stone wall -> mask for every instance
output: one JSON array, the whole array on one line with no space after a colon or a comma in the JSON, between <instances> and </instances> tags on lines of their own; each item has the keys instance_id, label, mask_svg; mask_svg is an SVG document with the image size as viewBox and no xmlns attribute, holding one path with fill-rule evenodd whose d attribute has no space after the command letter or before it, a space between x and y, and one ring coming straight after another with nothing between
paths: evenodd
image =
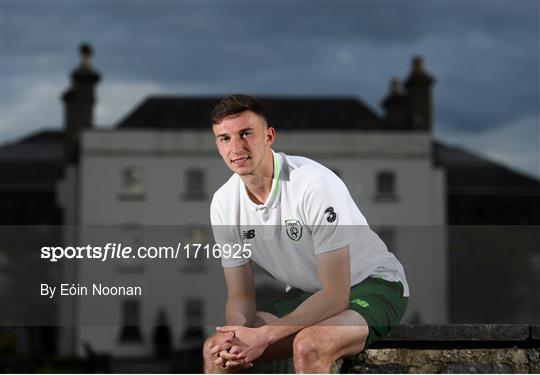
<instances>
[{"instance_id":1,"label":"stone wall","mask_svg":"<svg viewBox=\"0 0 540 375\"><path fill-rule=\"evenodd\" d=\"M540 327L524 325L403 325L395 328L391 335L382 339L366 351L351 359L346 359L335 366L335 370L344 373L540 373Z\"/></svg>"}]
</instances>

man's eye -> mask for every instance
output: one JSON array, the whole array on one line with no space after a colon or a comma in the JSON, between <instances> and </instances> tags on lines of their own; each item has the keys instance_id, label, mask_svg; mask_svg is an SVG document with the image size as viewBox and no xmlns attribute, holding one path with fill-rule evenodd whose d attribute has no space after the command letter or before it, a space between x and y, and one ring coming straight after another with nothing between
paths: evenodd
<instances>
[{"instance_id":1,"label":"man's eye","mask_svg":"<svg viewBox=\"0 0 540 375\"><path fill-rule=\"evenodd\" d=\"M221 142L225 142L229 140L228 138L223 137L218 140Z\"/></svg>"},{"instance_id":2,"label":"man's eye","mask_svg":"<svg viewBox=\"0 0 540 375\"><path fill-rule=\"evenodd\" d=\"M245 133L241 133L241 136L244 137L249 135L251 133L246 132Z\"/></svg>"}]
</instances>

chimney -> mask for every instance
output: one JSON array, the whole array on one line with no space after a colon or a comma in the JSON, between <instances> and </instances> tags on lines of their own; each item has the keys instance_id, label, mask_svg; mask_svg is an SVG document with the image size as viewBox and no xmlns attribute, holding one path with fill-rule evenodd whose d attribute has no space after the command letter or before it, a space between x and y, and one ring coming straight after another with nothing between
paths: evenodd
<instances>
[{"instance_id":1,"label":"chimney","mask_svg":"<svg viewBox=\"0 0 540 375\"><path fill-rule=\"evenodd\" d=\"M395 77L390 82L388 95L383 99L382 104L385 111L385 124L387 129L392 130L405 130L407 123L407 97L402 93L400 81Z\"/></svg>"},{"instance_id":2,"label":"chimney","mask_svg":"<svg viewBox=\"0 0 540 375\"><path fill-rule=\"evenodd\" d=\"M86 43L82 43L79 48L80 58L81 60L79 65L71 74L71 86L62 94L62 99L64 103L64 121L65 159L68 164L78 163L79 151L80 135L83 129L90 129L93 125L93 111L95 100L95 87L100 78L100 74L92 68L90 60L92 55L92 49L90 45Z\"/></svg>"},{"instance_id":3,"label":"chimney","mask_svg":"<svg viewBox=\"0 0 540 375\"><path fill-rule=\"evenodd\" d=\"M406 95L408 99L410 129L414 130L431 131L432 118L431 87L434 82L434 78L425 71L423 59L419 56L416 56L413 60L411 71L405 83L406 91Z\"/></svg>"}]
</instances>

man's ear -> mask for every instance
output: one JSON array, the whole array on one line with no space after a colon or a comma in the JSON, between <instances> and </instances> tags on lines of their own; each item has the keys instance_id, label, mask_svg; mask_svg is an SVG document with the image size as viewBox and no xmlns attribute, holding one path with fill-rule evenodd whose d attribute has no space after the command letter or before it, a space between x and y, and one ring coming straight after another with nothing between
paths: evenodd
<instances>
[{"instance_id":1,"label":"man's ear","mask_svg":"<svg viewBox=\"0 0 540 375\"><path fill-rule=\"evenodd\" d=\"M275 139L275 130L273 127L269 126L268 127L266 131L266 142L270 145L272 145L274 143Z\"/></svg>"}]
</instances>

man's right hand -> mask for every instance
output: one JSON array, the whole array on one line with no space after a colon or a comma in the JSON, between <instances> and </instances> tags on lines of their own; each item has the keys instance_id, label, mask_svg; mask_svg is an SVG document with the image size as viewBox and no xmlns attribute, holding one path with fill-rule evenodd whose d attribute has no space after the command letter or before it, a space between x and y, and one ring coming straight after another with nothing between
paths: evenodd
<instances>
[{"instance_id":1,"label":"man's right hand","mask_svg":"<svg viewBox=\"0 0 540 375\"><path fill-rule=\"evenodd\" d=\"M231 342L235 334L231 332L225 333L218 332L209 339L211 344L210 349L210 353L217 357L220 352L227 350L229 350L232 346Z\"/></svg>"},{"instance_id":2,"label":"man's right hand","mask_svg":"<svg viewBox=\"0 0 540 375\"><path fill-rule=\"evenodd\" d=\"M224 333L218 332L208 339L210 352L213 358L213 362L218 368L222 369L233 370L251 368L253 364L244 362L243 355L237 354L237 348L234 348L231 342L234 337L234 333L230 332Z\"/></svg>"},{"instance_id":3,"label":"man's right hand","mask_svg":"<svg viewBox=\"0 0 540 375\"><path fill-rule=\"evenodd\" d=\"M238 326L249 325L256 317L255 290L251 262L245 264L237 267L225 267L224 272L227 289L227 302L225 306L225 319L228 325L234 325ZM241 352L240 348L234 346L232 342L235 335L235 332L218 332L205 341L204 352L205 372L213 372L217 373L228 372L251 367L252 363L246 363Z\"/></svg>"}]
</instances>

